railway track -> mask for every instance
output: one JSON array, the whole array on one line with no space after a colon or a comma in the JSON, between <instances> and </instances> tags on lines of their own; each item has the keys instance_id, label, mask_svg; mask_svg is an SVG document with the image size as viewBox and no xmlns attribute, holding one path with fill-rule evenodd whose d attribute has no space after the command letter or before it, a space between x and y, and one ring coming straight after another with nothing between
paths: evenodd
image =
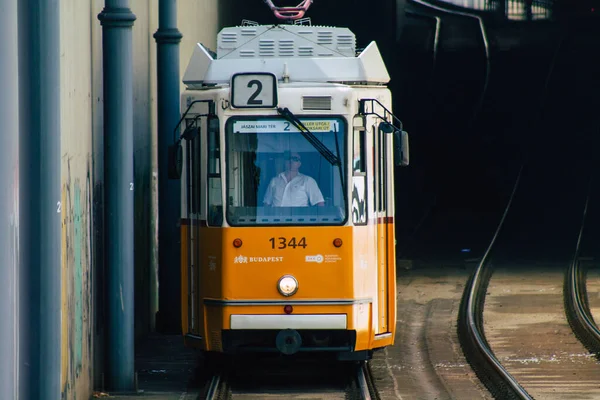
<instances>
[{"instance_id":1,"label":"railway track","mask_svg":"<svg viewBox=\"0 0 600 400\"><path fill-rule=\"evenodd\" d=\"M487 291L492 271L486 263L503 225L511 205L520 180L520 172L514 189L496 232L493 237L487 250L466 285L460 307L458 325L458 336L467 359L481 381L489 390L494 397L506 399L527 399L531 397L514 377L507 371L495 355L486 339L483 328L483 310Z\"/></svg>"},{"instance_id":2,"label":"railway track","mask_svg":"<svg viewBox=\"0 0 600 400\"><path fill-rule=\"evenodd\" d=\"M339 362L332 360L322 360L318 361L292 357L268 357L258 360L240 359L223 365L216 371L207 384L202 398L208 400L228 400L275 399L376 400L380 398L377 391L368 362Z\"/></svg>"},{"instance_id":3,"label":"railway track","mask_svg":"<svg viewBox=\"0 0 600 400\"><path fill-rule=\"evenodd\" d=\"M588 195L584 208L582 225L579 234L573 259L565 275L564 284L564 301L567 318L572 329L583 345L592 353L599 357L600 355L600 331L597 326L591 311L588 299L587 282L587 268L584 264L586 260L580 259L581 245L589 204L590 197Z\"/></svg>"},{"instance_id":4,"label":"railway track","mask_svg":"<svg viewBox=\"0 0 600 400\"><path fill-rule=\"evenodd\" d=\"M580 257L580 244L583 232L583 222L577 236L577 243L572 260L557 263L543 262L516 263L503 260L491 261L488 256L494 248L497 232L481 262L471 277L464 293L459 319L459 335L465 355L481 380L495 397L501 399L529 399L534 398L555 399L592 399L600 397L600 388L597 383L600 366L597 361L600 347L600 331L595 323L589 304L587 291L586 270ZM589 200L588 192L585 209Z\"/></svg>"},{"instance_id":5,"label":"railway track","mask_svg":"<svg viewBox=\"0 0 600 400\"><path fill-rule=\"evenodd\" d=\"M600 99L595 94L600 85L595 68L589 65L590 54L599 47L588 38L597 29L587 26L569 27L561 46L556 71L560 78L548 92L548 103L536 136L530 138L529 161L519 193L520 198L513 206L514 191L498 230L464 292L459 322L459 336L467 358L484 384L497 399L542 399L591 399L600 397L600 388L597 383L600 366L594 356L600 348L600 336L592 316L587 297L585 273L579 258L583 227L581 210L589 201L590 191L586 184L597 165L588 149L595 143L599 127L595 117L587 111L600 107ZM568 129L573 133L561 146L546 139L548 129ZM560 152L564 165L571 165L568 170L551 162L555 153ZM503 227L508 211L512 217L507 226ZM583 92L593 95L584 100Z\"/></svg>"},{"instance_id":6,"label":"railway track","mask_svg":"<svg viewBox=\"0 0 600 400\"><path fill-rule=\"evenodd\" d=\"M399 270L398 289L398 328L394 346L375 353L371 365L381 399L492 399L487 390L478 380L463 356L456 332L456 323L461 297L465 283L473 266L458 265L443 261L418 265L417 269Z\"/></svg>"},{"instance_id":7,"label":"railway track","mask_svg":"<svg viewBox=\"0 0 600 400\"><path fill-rule=\"evenodd\" d=\"M487 252L471 277L463 296L459 320L459 337L467 358L481 380L495 397L501 399L529 399L533 398L556 399L592 399L600 397L600 389L596 378L600 372L600 365L597 360L600 348L600 332L594 320L588 300L586 276L586 267L580 257L581 245L590 197L590 191L588 187L582 221L578 230L572 261L563 263L531 263L517 266L504 260L492 268L488 258L504 221L505 214Z\"/></svg>"}]
</instances>

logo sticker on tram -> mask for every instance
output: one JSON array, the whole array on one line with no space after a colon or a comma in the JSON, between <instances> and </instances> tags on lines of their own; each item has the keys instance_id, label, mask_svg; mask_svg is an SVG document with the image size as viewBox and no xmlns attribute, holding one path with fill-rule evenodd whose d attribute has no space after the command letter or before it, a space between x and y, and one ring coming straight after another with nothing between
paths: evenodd
<instances>
[{"instance_id":1,"label":"logo sticker on tram","mask_svg":"<svg viewBox=\"0 0 600 400\"><path fill-rule=\"evenodd\" d=\"M208 256L208 263L209 271L215 271L217 266L216 261L216 256Z\"/></svg>"},{"instance_id":2,"label":"logo sticker on tram","mask_svg":"<svg viewBox=\"0 0 600 400\"><path fill-rule=\"evenodd\" d=\"M306 255L305 257L305 261L308 262L322 263L324 259L323 255L319 254L317 255Z\"/></svg>"},{"instance_id":3,"label":"logo sticker on tram","mask_svg":"<svg viewBox=\"0 0 600 400\"><path fill-rule=\"evenodd\" d=\"M342 260L341 256L336 254L333 254L329 255L325 255L324 260L325 263L334 263Z\"/></svg>"},{"instance_id":4,"label":"logo sticker on tram","mask_svg":"<svg viewBox=\"0 0 600 400\"><path fill-rule=\"evenodd\" d=\"M305 262L324 263L322 262L329 263L334 263L342 260L341 256L334 254L324 255L318 254L316 255L306 255L305 258Z\"/></svg>"},{"instance_id":5,"label":"logo sticker on tram","mask_svg":"<svg viewBox=\"0 0 600 400\"><path fill-rule=\"evenodd\" d=\"M248 263L248 257L246 257L241 255L234 258L234 263Z\"/></svg>"},{"instance_id":6,"label":"logo sticker on tram","mask_svg":"<svg viewBox=\"0 0 600 400\"><path fill-rule=\"evenodd\" d=\"M274 256L262 257L249 257L241 255L234 257L234 262L235 264L242 263L278 263L283 262L283 257L279 256L279 257Z\"/></svg>"}]
</instances>

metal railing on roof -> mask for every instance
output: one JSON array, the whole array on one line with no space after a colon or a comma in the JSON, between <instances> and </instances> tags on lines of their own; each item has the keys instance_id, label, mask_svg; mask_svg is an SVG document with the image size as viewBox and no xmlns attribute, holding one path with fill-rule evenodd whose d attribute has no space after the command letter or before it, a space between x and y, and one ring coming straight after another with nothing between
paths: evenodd
<instances>
[{"instance_id":1,"label":"metal railing on roof","mask_svg":"<svg viewBox=\"0 0 600 400\"><path fill-rule=\"evenodd\" d=\"M503 13L508 20L532 20L549 19L551 15L551 11L554 4L554 0L437 0L437 2L448 3L460 7L472 10L496 13Z\"/></svg>"}]
</instances>

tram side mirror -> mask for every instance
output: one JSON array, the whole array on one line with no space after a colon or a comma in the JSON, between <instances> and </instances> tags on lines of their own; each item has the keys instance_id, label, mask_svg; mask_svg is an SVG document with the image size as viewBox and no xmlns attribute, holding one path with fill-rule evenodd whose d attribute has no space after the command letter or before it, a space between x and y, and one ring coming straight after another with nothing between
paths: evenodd
<instances>
[{"instance_id":1,"label":"tram side mirror","mask_svg":"<svg viewBox=\"0 0 600 400\"><path fill-rule=\"evenodd\" d=\"M390 133L394 132L394 126L388 122L381 122L379 125L379 129L381 132L389 134Z\"/></svg>"},{"instance_id":2,"label":"tram side mirror","mask_svg":"<svg viewBox=\"0 0 600 400\"><path fill-rule=\"evenodd\" d=\"M183 148L181 144L181 140L177 140L176 144L168 146L168 178L170 179L177 180L181 178L182 169L183 163ZM191 126L186 128L180 138L190 141L194 139L199 136L200 132L200 127Z\"/></svg>"},{"instance_id":3,"label":"tram side mirror","mask_svg":"<svg viewBox=\"0 0 600 400\"><path fill-rule=\"evenodd\" d=\"M192 126L187 128L186 128L181 137L187 141L189 141L193 140L197 137L198 137L200 132L200 128L198 127Z\"/></svg>"},{"instance_id":4,"label":"tram side mirror","mask_svg":"<svg viewBox=\"0 0 600 400\"><path fill-rule=\"evenodd\" d=\"M173 180L177 180L181 178L182 167L183 161L183 152L182 145L178 142L177 144L168 146L168 178Z\"/></svg>"},{"instance_id":5,"label":"tram side mirror","mask_svg":"<svg viewBox=\"0 0 600 400\"><path fill-rule=\"evenodd\" d=\"M395 166L409 166L409 139L407 131L398 130L394 130L394 145L393 149L394 153L394 160Z\"/></svg>"}]
</instances>

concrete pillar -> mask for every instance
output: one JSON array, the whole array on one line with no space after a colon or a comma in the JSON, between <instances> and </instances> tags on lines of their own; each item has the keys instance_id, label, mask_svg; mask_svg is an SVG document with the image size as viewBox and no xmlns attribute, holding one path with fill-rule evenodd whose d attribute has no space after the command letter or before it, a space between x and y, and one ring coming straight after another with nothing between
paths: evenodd
<instances>
[{"instance_id":1,"label":"concrete pillar","mask_svg":"<svg viewBox=\"0 0 600 400\"><path fill-rule=\"evenodd\" d=\"M180 233L179 229L180 209L180 181L168 179L168 146L173 144L173 132L180 118L179 104L180 100L179 55L179 46L182 36L177 27L177 7L176 0L159 0L159 27L154 36L157 43L157 66L158 144L158 172L159 198L158 202L159 214L158 236L159 270L159 309L157 317L157 330L164 332L176 333L181 332L180 246Z\"/></svg>"},{"instance_id":2,"label":"concrete pillar","mask_svg":"<svg viewBox=\"0 0 600 400\"><path fill-rule=\"evenodd\" d=\"M60 147L61 132L60 113L60 29L59 0L18 0L19 65L19 208L20 278L19 311L21 324L19 334L19 377L20 399L61 399L61 257L61 180Z\"/></svg>"},{"instance_id":3,"label":"concrete pillar","mask_svg":"<svg viewBox=\"0 0 600 400\"><path fill-rule=\"evenodd\" d=\"M135 18L129 7L129 0L105 0L105 8L98 16L103 28L104 135L105 219L105 241L107 281L107 339L106 344L107 354L106 373L108 390L118 392L129 392L135 390L134 381L135 370L134 333L134 218L133 99L132 29Z\"/></svg>"},{"instance_id":4,"label":"concrete pillar","mask_svg":"<svg viewBox=\"0 0 600 400\"><path fill-rule=\"evenodd\" d=\"M17 288L19 219L18 208L19 175L18 144L19 131L18 120L18 58L17 15L17 0L0 0L0 64L0 81L4 83L0 93L0 242L0 273L3 283L0 297L0 399L13 399L17 398L17 320Z\"/></svg>"}]
</instances>

